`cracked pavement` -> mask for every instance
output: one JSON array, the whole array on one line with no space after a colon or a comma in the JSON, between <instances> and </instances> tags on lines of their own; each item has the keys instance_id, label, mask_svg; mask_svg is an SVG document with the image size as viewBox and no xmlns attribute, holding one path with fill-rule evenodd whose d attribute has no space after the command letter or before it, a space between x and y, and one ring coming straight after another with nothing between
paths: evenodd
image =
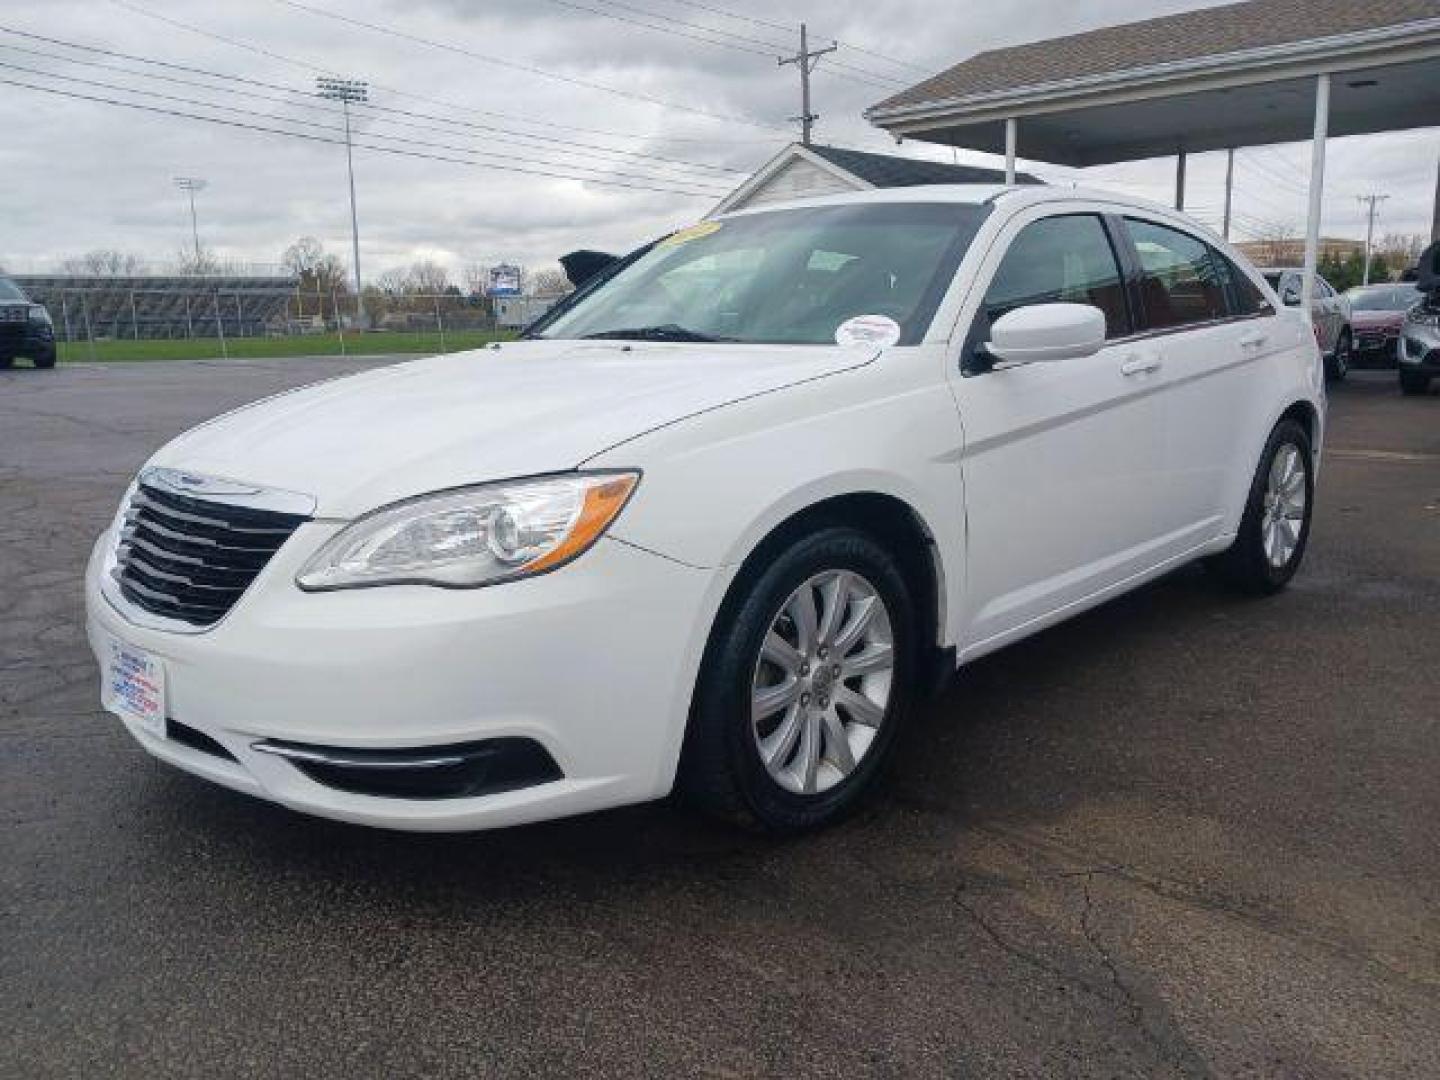
<instances>
[{"instance_id":1,"label":"cracked pavement","mask_svg":"<svg viewBox=\"0 0 1440 1080\"><path fill-rule=\"evenodd\" d=\"M853 820L820 835L779 843L723 829L661 804L498 833L451 836L389 834L308 819L201 782L148 759L101 710L81 622L80 578L87 552L137 465L165 439L205 417L278 390L364 367L363 361L330 359L17 369L0 375L0 811L5 840L0 869L0 1076L774 1076L1437 1077L1440 1060L1440 399L1401 399L1391 374L1361 374L1333 392L1330 436L1308 561L1290 592L1269 601L1237 601L1193 567L974 665L915 720L879 793Z\"/></svg>"}]
</instances>

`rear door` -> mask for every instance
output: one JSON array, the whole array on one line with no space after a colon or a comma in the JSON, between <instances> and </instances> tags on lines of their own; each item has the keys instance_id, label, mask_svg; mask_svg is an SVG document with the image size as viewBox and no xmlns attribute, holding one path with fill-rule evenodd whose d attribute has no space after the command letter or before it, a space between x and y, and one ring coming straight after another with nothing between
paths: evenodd
<instances>
[{"instance_id":1,"label":"rear door","mask_svg":"<svg viewBox=\"0 0 1440 1080\"><path fill-rule=\"evenodd\" d=\"M1111 229L1100 212L1055 214L1042 207L1023 211L1002 230L975 277L981 296L967 307L967 333L952 381L965 437L963 472L968 540L966 567L967 655L977 655L1152 565L1156 528L1152 507L1160 493L1165 436L1160 400L1151 393L1152 345L1131 340L1133 320ZM1108 344L1094 355L1077 359L996 369L982 350L994 320L1019 306L1059 301L1093 304L1106 314Z\"/></svg>"},{"instance_id":2,"label":"rear door","mask_svg":"<svg viewBox=\"0 0 1440 1080\"><path fill-rule=\"evenodd\" d=\"M1131 242L1141 299L1141 336L1154 347L1159 363L1154 386L1163 404L1165 434L1163 458L1165 477L1155 511L1163 518L1164 552L1171 557L1183 556L1222 533L1240 456L1252 453L1248 434L1255 429L1254 414L1265 398L1261 366L1265 358L1283 347L1273 306L1239 268L1211 245L1172 222L1127 215L1124 229Z\"/></svg>"}]
</instances>

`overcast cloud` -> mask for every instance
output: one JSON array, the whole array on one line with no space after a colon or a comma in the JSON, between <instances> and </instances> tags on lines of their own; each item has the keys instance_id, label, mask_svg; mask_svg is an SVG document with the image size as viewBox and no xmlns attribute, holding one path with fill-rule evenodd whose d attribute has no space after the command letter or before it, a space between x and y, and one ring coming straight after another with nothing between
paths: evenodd
<instances>
[{"instance_id":1,"label":"overcast cloud","mask_svg":"<svg viewBox=\"0 0 1440 1080\"><path fill-rule=\"evenodd\" d=\"M1032 0L1024 5L918 0L710 0L709 6L763 20L723 19L680 0L525 0L305 0L308 5L626 93L611 94L325 18L275 0L5 0L0 27L294 88L291 94L252 85L250 98L129 75L137 70L202 82L202 77L0 33L0 78L193 112L193 106L94 86L104 82L330 125L337 122L307 95L316 69L370 80L373 103L445 120L371 116L357 122L358 138L399 137L393 149L451 157L477 152L527 159L503 163L543 171L618 173L665 191L634 190L356 150L363 265L367 277L426 257L452 269L510 259L540 265L577 246L625 250L651 235L697 218L792 137L786 118L798 112L797 72L776 66L773 49L731 37L727 47L683 39L577 9L598 8L626 18L654 10L670 25L706 26L769 42L785 36L766 24L808 21L820 42L832 37L919 65L908 69L847 48L821 62L815 81L819 141L885 152L895 147L859 114L890 91L835 62L911 82L977 51L1205 5L1185 0ZM189 213L171 178L185 174L209 179L200 199L201 239L221 257L272 264L291 240L309 233L349 259L349 221L343 148L0 85L0 264L14 271L50 269L58 258L106 246L165 261L189 242ZM1332 142L1324 232L1362 237L1361 192L1387 192L1377 232L1427 232L1430 223L1440 128ZM1249 231L1302 224L1309 149L1298 145L1245 152L1237 169L1236 218ZM1113 186L1168 202L1174 164L1165 160L1078 171L1032 166L1047 179ZM1200 216L1215 222L1222 196L1223 154L1192 157L1188 201ZM458 126L457 120L707 165L704 169L538 141ZM137 8L288 58L284 60L167 25ZM950 150L907 142L901 153L951 161ZM272 127L277 122L236 112L210 114ZM993 157L961 151L957 160L994 164ZM63 54L113 66L82 66L55 58ZM325 127L291 127L329 139Z\"/></svg>"}]
</instances>

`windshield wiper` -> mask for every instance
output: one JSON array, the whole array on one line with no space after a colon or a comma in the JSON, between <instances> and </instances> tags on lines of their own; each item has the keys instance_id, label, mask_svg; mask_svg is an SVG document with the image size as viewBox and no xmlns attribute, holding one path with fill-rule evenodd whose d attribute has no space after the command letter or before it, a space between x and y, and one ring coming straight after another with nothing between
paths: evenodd
<instances>
[{"instance_id":1,"label":"windshield wiper","mask_svg":"<svg viewBox=\"0 0 1440 1080\"><path fill-rule=\"evenodd\" d=\"M623 339L649 341L701 342L733 342L739 339L713 335L685 328L677 324L676 323L610 330L584 335L585 340L612 339Z\"/></svg>"}]
</instances>

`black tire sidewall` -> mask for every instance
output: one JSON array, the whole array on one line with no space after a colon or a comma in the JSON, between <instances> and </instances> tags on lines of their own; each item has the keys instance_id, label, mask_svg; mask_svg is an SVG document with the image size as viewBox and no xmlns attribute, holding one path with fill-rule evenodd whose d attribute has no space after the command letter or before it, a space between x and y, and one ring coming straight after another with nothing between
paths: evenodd
<instances>
[{"instance_id":1,"label":"black tire sidewall","mask_svg":"<svg viewBox=\"0 0 1440 1080\"><path fill-rule=\"evenodd\" d=\"M1313 455L1309 437L1303 426L1294 420L1286 419L1277 424L1268 439L1253 479L1237 541L1238 569L1245 579L1244 583L1261 592L1275 592L1285 587L1297 571L1303 560L1314 515L1314 482ZM1300 453L1305 472L1306 512L1295 550L1284 566L1275 568L1265 555L1263 537L1264 502L1270 470L1275 457L1283 445L1294 445Z\"/></svg>"},{"instance_id":2,"label":"black tire sidewall","mask_svg":"<svg viewBox=\"0 0 1440 1080\"><path fill-rule=\"evenodd\" d=\"M753 575L724 626L716 626L719 637L698 696L693 723L704 725L703 736L689 750L711 759L694 763L703 768L724 768L747 819L772 831L797 831L833 821L855 805L879 772L913 699L917 671L914 603L899 563L870 535L846 526L833 526L802 537ZM760 758L751 729L750 702L754 669L764 638L781 606L802 583L822 571L843 569L861 574L878 591L888 610L894 639L895 667L886 715L876 739L851 775L829 790L811 796L789 792L772 779Z\"/></svg>"}]
</instances>

